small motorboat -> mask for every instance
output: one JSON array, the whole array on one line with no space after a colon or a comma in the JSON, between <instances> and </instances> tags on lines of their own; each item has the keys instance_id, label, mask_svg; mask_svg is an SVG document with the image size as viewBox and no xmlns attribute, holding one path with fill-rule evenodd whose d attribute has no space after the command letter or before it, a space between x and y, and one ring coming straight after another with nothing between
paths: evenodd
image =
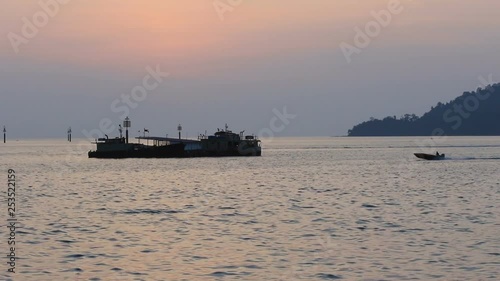
<instances>
[{"instance_id":1,"label":"small motorboat","mask_svg":"<svg viewBox=\"0 0 500 281\"><path fill-rule=\"evenodd\" d=\"M443 160L445 158L445 154L440 154L438 153L434 154L418 153L413 154L418 158L428 160Z\"/></svg>"}]
</instances>

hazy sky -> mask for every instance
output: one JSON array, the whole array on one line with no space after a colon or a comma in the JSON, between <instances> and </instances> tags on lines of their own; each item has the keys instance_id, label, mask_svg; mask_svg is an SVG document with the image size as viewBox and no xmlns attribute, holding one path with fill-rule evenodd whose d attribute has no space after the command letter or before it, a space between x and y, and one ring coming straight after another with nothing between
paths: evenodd
<instances>
[{"instance_id":1,"label":"hazy sky","mask_svg":"<svg viewBox=\"0 0 500 281\"><path fill-rule=\"evenodd\" d=\"M82 137L81 130L99 129L100 120L108 118L117 125L124 113L122 95L130 96L148 74L147 67L171 74L154 88L155 81L150 80L147 95L135 108L128 107L134 134L141 128L149 128L152 135L176 134L177 123L181 123L189 136L223 127L226 122L235 130L258 133L265 128L277 128L276 135L293 136L318 136L343 135L354 125L369 118L408 113L422 114L439 101L446 102L466 91L476 89L480 83L478 77L492 75L495 81L500 82L500 0L400 0L403 12L391 15L391 21L348 63L340 47L341 42L355 45L356 26L362 29L375 17L370 13L388 9L389 0L253 0L168 0L104 0L96 1L74 0L41 0L48 8L41 7L39 1L2 0L0 18L0 125L6 125L12 138L39 137L64 137L68 127L72 126L75 137ZM296 115L283 129L278 121L271 125L276 110L283 111Z\"/></svg>"}]
</instances>

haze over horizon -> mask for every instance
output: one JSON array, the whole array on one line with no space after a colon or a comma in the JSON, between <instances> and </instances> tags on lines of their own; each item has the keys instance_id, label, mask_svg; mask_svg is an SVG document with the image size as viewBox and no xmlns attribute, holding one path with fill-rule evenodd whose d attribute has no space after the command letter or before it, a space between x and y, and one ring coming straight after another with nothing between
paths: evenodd
<instances>
[{"instance_id":1,"label":"haze over horizon","mask_svg":"<svg viewBox=\"0 0 500 281\"><path fill-rule=\"evenodd\" d=\"M39 1L4 1L0 16L0 118L0 126L6 125L10 139L28 138L65 137L67 128L72 126L74 138L83 137L82 131L96 129L103 118L108 118L117 126L126 114L132 119L132 133L147 127L153 136L175 135L179 122L191 137L206 130L210 133L228 123L232 130L258 134L262 129L271 127L277 111L297 115L274 134L278 136L322 136L345 135L352 126L373 117L380 118L408 113L423 114L438 102L448 102L465 91L474 91L480 84L478 77L493 77L493 82L500 82L500 34L499 1L489 0L400 1L401 13L392 15L391 22L358 54L353 55L349 64L340 47L343 42L353 44L357 26L362 29L375 18L372 13L387 9L391 0L346 1L342 0L252 1L245 0L221 14L213 3L229 3L225 0L174 1L170 0L105 0L97 2L78 0L60 0L59 5L47 22L28 38L22 34L25 24L42 11ZM128 95L155 71L170 74L149 79L147 95L134 106L126 105L122 95ZM23 38L23 43L13 46L13 34ZM44 4L57 0L42 0Z\"/></svg>"}]
</instances>

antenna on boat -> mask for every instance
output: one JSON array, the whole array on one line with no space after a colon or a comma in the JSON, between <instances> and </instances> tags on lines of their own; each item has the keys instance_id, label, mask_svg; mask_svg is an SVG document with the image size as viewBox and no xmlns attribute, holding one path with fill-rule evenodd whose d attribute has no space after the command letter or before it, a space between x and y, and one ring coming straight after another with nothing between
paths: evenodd
<instances>
[{"instance_id":1,"label":"antenna on boat","mask_svg":"<svg viewBox=\"0 0 500 281\"><path fill-rule=\"evenodd\" d=\"M182 128L181 124L179 124L177 129L179 132L179 140L181 140L181 134Z\"/></svg>"},{"instance_id":2,"label":"antenna on boat","mask_svg":"<svg viewBox=\"0 0 500 281\"><path fill-rule=\"evenodd\" d=\"M123 132L122 126L123 125L119 124L119 130L118 128L120 135L120 139L122 139L122 130Z\"/></svg>"},{"instance_id":3,"label":"antenna on boat","mask_svg":"<svg viewBox=\"0 0 500 281\"><path fill-rule=\"evenodd\" d=\"M127 128L126 129L126 143L130 142L129 141L128 127L129 129L131 126L131 122L128 116L127 116L123 122L123 127Z\"/></svg>"}]
</instances>

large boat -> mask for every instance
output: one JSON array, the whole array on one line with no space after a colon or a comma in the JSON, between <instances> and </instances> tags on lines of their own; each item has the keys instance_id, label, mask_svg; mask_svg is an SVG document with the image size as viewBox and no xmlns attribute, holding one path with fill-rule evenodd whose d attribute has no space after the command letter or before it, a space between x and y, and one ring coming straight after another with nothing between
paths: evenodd
<instances>
[{"instance_id":1,"label":"large boat","mask_svg":"<svg viewBox=\"0 0 500 281\"><path fill-rule=\"evenodd\" d=\"M128 143L128 131L127 137L107 138L100 138L92 142L97 146L96 150L88 153L88 158L174 158L197 157L213 157L236 156L261 156L261 141L252 135L243 136L243 132L238 134L231 132L226 126L226 130L220 130L213 135L208 136L200 135L197 140L161 137L137 137L138 143ZM140 142L146 141L146 144ZM150 146L149 142L153 143Z\"/></svg>"}]
</instances>

